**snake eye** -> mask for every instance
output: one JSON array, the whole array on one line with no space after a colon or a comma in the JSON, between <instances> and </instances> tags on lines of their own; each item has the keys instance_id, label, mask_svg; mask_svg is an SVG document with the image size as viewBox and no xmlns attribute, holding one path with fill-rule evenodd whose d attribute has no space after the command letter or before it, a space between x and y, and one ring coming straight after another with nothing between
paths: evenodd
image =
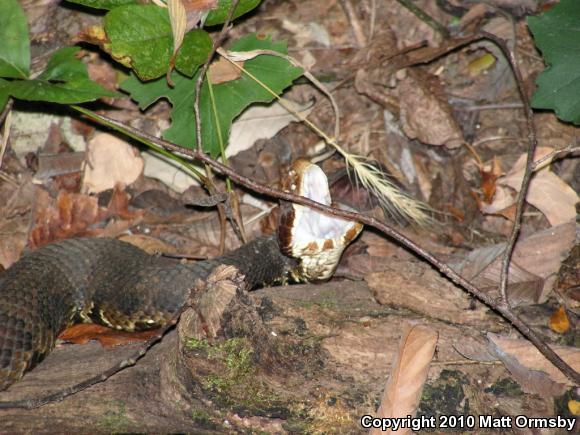
<instances>
[{"instance_id":1,"label":"snake eye","mask_svg":"<svg viewBox=\"0 0 580 435\"><path fill-rule=\"evenodd\" d=\"M301 276L307 280L324 280L330 278L337 266L342 253L346 247L362 230L362 224L327 215L305 206L292 203L283 204L278 234L281 250L287 255L301 260ZM307 160L297 160L293 165L289 178L285 184L297 188L296 193L325 205L331 205L331 198L327 178L321 168Z\"/></svg>"}]
</instances>

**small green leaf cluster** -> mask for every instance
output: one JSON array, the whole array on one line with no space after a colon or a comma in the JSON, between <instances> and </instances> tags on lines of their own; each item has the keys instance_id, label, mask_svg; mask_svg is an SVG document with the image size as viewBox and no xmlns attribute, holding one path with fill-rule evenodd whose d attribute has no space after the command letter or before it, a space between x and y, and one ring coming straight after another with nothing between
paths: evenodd
<instances>
[{"instance_id":1,"label":"small green leaf cluster","mask_svg":"<svg viewBox=\"0 0 580 435\"><path fill-rule=\"evenodd\" d=\"M210 34L204 29L193 29L186 32L178 51L173 50L174 38L168 9L154 4L143 4L136 0L67 0L71 2L97 9L107 10L101 26L87 29L88 40L98 45L114 59L132 70L130 76L120 87L144 109L160 99L167 99L172 105L172 124L163 134L164 138L185 147L193 148L197 146L194 107L199 70L210 54L213 44ZM106 96L121 96L104 88L89 79L85 65L77 58L80 48L66 47L54 53L44 72L34 78L30 78L30 51L26 18L17 0L3 0L0 4L0 36L6 43L0 45L0 109L10 97L26 100L38 100L64 104L88 102ZM202 87L199 102L203 149L215 158L226 148L233 120L253 103L269 103L303 73L285 58L269 55L260 55L243 62L244 72L237 78L214 84L206 77ZM239 51L268 50L286 54L286 45L253 35L249 35L231 44L230 50ZM205 26L212 26L224 23L232 4L232 0L218 0L215 9L208 11L202 19ZM260 0L240 0L233 14L235 19L260 5Z\"/></svg>"},{"instance_id":2,"label":"small green leaf cluster","mask_svg":"<svg viewBox=\"0 0 580 435\"><path fill-rule=\"evenodd\" d=\"M549 109L554 110L560 119L580 125L580 3L576 0L563 0L541 16L527 18L528 25L532 32L537 46L544 56L547 67L538 77L536 81L538 88L532 97L532 107L539 109Z\"/></svg>"},{"instance_id":3,"label":"small green leaf cluster","mask_svg":"<svg viewBox=\"0 0 580 435\"><path fill-rule=\"evenodd\" d=\"M152 80L165 75L169 67L173 51L173 38L168 9L151 4L149 5L124 5L113 9L104 17L104 27L108 40L103 44L103 48L111 54L113 58L133 69L139 78L143 80ZM186 33L183 42L175 60L175 68L186 76L192 76L200 65L204 63L212 47L211 39L208 33L198 28Z\"/></svg>"},{"instance_id":4,"label":"small green leaf cluster","mask_svg":"<svg viewBox=\"0 0 580 435\"><path fill-rule=\"evenodd\" d=\"M274 97L263 86L247 75L243 74L238 79L218 84L210 85L206 79L202 87L199 106L202 129L202 142L204 150L214 157L221 153L220 138L228 138L233 120L250 105L259 102L266 103L272 101ZM188 148L196 148L194 103L195 99L195 85L198 75L189 78L175 71L172 75L173 88L164 78L148 82L143 82L133 75L122 84L121 88L130 94L143 110L161 98L169 100L172 105L172 125L162 134L165 139ZM293 80L302 75L302 71L283 58L265 55L244 62L244 69L279 95L285 88L291 85ZM267 38L263 40L252 34L233 43L230 49L234 51L250 51L260 49L286 53L286 44L276 43ZM209 89L213 92L213 100Z\"/></svg>"},{"instance_id":5,"label":"small green leaf cluster","mask_svg":"<svg viewBox=\"0 0 580 435\"><path fill-rule=\"evenodd\" d=\"M154 4L141 4L135 0L68 0L71 2L98 9L108 10L105 16L100 40L95 41L116 60L133 70L138 77L144 81L156 79L166 74L172 61L174 40L168 9ZM201 29L193 29L186 33L174 61L175 69L186 76L192 77L200 65L205 62L212 48L212 40L208 33ZM209 11L203 21L208 25L214 25L223 23L232 4L232 0L219 0L216 9ZM240 0L233 17L240 16L255 8L262 0Z\"/></svg>"},{"instance_id":6,"label":"small green leaf cluster","mask_svg":"<svg viewBox=\"0 0 580 435\"><path fill-rule=\"evenodd\" d=\"M152 4L144 5L132 0L69 0L76 3L110 10L104 17L103 38L98 42L112 57L133 70L131 77L120 85L144 110L160 99L167 99L172 105L172 124L163 134L164 138L175 143L192 149L197 146L194 109L196 83L199 77L199 68L206 60L212 48L211 36L204 29L193 29L186 33L182 44L175 58L175 70L171 72L170 82L166 78L173 54L173 36L168 10ZM233 120L252 104L271 102L275 97L262 86L267 86L278 95L302 74L302 70L284 59L271 56L260 56L245 62L244 67L254 78L244 75L237 79L213 85L206 79L202 87L199 102L203 149L213 157L220 155L227 145ZM229 49L236 51L271 50L286 54L286 45L250 35L234 43ZM209 11L203 21L206 26L213 26L224 22L232 5L232 0L219 0L216 9ZM260 0L240 0L233 16L238 17L250 11L260 4Z\"/></svg>"},{"instance_id":7,"label":"small green leaf cluster","mask_svg":"<svg viewBox=\"0 0 580 435\"><path fill-rule=\"evenodd\" d=\"M18 0L1 0L0 5L0 33L3 37L0 46L0 110L4 107L10 97L23 100L40 101L69 104L86 102L95 100L101 97L111 97L119 95L107 90L91 80L88 75L86 67L77 56L80 49L76 47L66 47L56 51L52 56L43 72L31 79L30 64L30 47L26 17L20 5Z\"/></svg>"}]
</instances>

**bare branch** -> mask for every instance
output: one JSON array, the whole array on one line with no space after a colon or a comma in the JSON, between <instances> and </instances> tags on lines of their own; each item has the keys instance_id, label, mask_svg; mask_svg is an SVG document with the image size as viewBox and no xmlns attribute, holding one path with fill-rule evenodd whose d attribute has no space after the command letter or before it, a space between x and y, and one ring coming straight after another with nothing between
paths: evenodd
<instances>
[{"instance_id":1,"label":"bare branch","mask_svg":"<svg viewBox=\"0 0 580 435\"><path fill-rule=\"evenodd\" d=\"M312 200L261 184L239 174L231 168L214 160L199 150L191 150L145 133L110 118L81 109L83 113L104 124L134 137L140 137L170 151L177 152L204 163L233 181L256 192L275 198L307 206L326 214L343 218L348 220L361 222L382 232L422 258L432 265L453 282L464 289L470 294L499 313L515 327L520 333L536 346L541 353L570 379L580 385L580 375L554 352L535 331L530 328L503 300L498 301L479 289L457 273L451 267L387 224L374 218L361 214L323 205Z\"/></svg>"}]
</instances>

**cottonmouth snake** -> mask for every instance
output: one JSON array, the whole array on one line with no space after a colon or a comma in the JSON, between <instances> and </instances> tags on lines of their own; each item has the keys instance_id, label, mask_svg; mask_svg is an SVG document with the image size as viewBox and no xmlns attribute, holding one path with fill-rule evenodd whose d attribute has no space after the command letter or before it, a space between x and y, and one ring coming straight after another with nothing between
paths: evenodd
<instances>
[{"instance_id":1,"label":"cottonmouth snake","mask_svg":"<svg viewBox=\"0 0 580 435\"><path fill-rule=\"evenodd\" d=\"M186 301L190 290L198 279L205 279L216 266L223 264L235 265L244 276L247 288L284 281L289 275L299 279L326 279L331 275L344 248L361 230L361 225L330 217L298 205L284 204L279 235L259 238L222 257L192 264L168 263L167 259L150 255L130 244L112 239L85 238L65 240L48 245L24 257L0 276L0 391L7 388L40 361L51 351L60 332L77 320L94 321L114 328L132 331L160 326L168 322ZM331 204L326 177L320 168L304 160L294 163L286 189L326 204Z\"/></svg>"}]
</instances>

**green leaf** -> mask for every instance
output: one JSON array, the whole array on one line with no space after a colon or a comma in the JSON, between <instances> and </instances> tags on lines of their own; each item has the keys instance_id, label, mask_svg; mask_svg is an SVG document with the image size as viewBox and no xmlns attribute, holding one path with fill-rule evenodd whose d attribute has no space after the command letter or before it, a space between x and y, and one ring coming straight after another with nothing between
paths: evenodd
<instances>
[{"instance_id":1,"label":"green leaf","mask_svg":"<svg viewBox=\"0 0 580 435\"><path fill-rule=\"evenodd\" d=\"M137 4L140 2L137 0L66 0L69 2L78 4L96 9L104 9L108 10L113 9L117 7L132 4Z\"/></svg>"},{"instance_id":2,"label":"green leaf","mask_svg":"<svg viewBox=\"0 0 580 435\"><path fill-rule=\"evenodd\" d=\"M49 60L45 69L38 77L38 80L51 81L49 80L67 82L65 81L84 80L88 80L89 78L86 68L82 61L76 58L76 54L80 51L80 47L66 47L56 51Z\"/></svg>"},{"instance_id":3,"label":"green leaf","mask_svg":"<svg viewBox=\"0 0 580 435\"><path fill-rule=\"evenodd\" d=\"M196 71L206 60L212 48L212 40L208 33L200 29L189 31L185 36L182 45L178 53L175 64L176 69L187 76L192 77Z\"/></svg>"},{"instance_id":4,"label":"green leaf","mask_svg":"<svg viewBox=\"0 0 580 435\"><path fill-rule=\"evenodd\" d=\"M65 104L78 103L92 101L104 96L116 97L118 94L107 90L89 79L85 64L74 56L81 49L77 47L68 47L56 51L49 61L43 73L33 80L0 80L0 100L4 94L21 100L44 101Z\"/></svg>"},{"instance_id":5,"label":"green leaf","mask_svg":"<svg viewBox=\"0 0 580 435\"><path fill-rule=\"evenodd\" d=\"M29 74L30 60L30 52L27 20L18 0L0 0L0 77L15 78L27 78Z\"/></svg>"},{"instance_id":6,"label":"green leaf","mask_svg":"<svg viewBox=\"0 0 580 435\"><path fill-rule=\"evenodd\" d=\"M202 128L202 139L205 151L216 157L220 152L218 137L218 127L223 138L227 141L233 119L251 104L258 102L271 102L274 97L251 78L244 74L239 79L212 86L217 107L219 121L216 125L209 95L207 82L204 82L200 98L200 112ZM162 97L168 99L172 105L172 126L163 133L164 138L186 147L195 148L195 120L193 109L195 98L195 85L198 74L192 80L178 73L173 73L172 79L175 86L171 89L163 79L145 83L132 76L121 85L122 89L130 93L132 98L137 101L143 110ZM302 70L284 59L273 56L264 55L245 62L244 68L272 89L275 93L279 94L302 74ZM234 43L230 49L234 51L245 51L264 49L286 53L286 43L275 43L268 39L259 39L254 35L250 35Z\"/></svg>"},{"instance_id":7,"label":"green leaf","mask_svg":"<svg viewBox=\"0 0 580 435\"><path fill-rule=\"evenodd\" d=\"M160 77L166 73L172 53L172 33L167 9L152 5L129 5L115 8L105 16L105 29L111 44L111 56L125 64L122 58L128 58L130 65L142 80L148 80Z\"/></svg>"},{"instance_id":8,"label":"green leaf","mask_svg":"<svg viewBox=\"0 0 580 435\"><path fill-rule=\"evenodd\" d=\"M553 109L560 119L580 125L580 3L576 0L563 0L549 11L537 17L528 17L528 24L533 34L537 47L542 51L547 67L538 77L536 81L538 88L532 98L532 107L540 109Z\"/></svg>"},{"instance_id":9,"label":"green leaf","mask_svg":"<svg viewBox=\"0 0 580 435\"><path fill-rule=\"evenodd\" d=\"M217 8L210 11L207 16L204 22L204 25L211 26L224 23L227 17L233 2L233 0L219 0ZM255 8L260 4L261 0L240 0L233 14L233 19L237 18L245 14Z\"/></svg>"},{"instance_id":10,"label":"green leaf","mask_svg":"<svg viewBox=\"0 0 580 435\"><path fill-rule=\"evenodd\" d=\"M116 8L109 12L105 18L105 29L110 42L110 52L113 57L133 69L141 80L151 80L165 75L168 69L173 50L173 36L167 9L152 5L130 5ZM197 68L205 61L211 49L212 40L204 30L194 30L185 35L184 41L176 59L176 69L191 77Z\"/></svg>"}]
</instances>

